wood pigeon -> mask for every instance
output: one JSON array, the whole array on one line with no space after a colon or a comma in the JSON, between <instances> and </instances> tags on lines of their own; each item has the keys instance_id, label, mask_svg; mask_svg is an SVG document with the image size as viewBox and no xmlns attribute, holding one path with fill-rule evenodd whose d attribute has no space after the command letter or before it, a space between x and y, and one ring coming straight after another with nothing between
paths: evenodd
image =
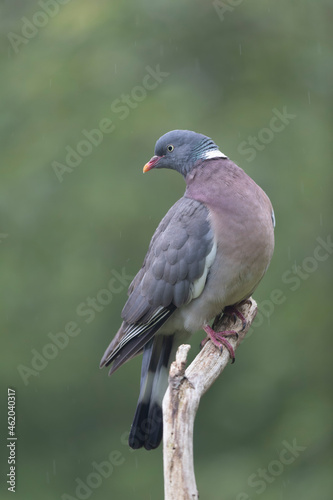
<instances>
[{"instance_id":1,"label":"wood pigeon","mask_svg":"<svg viewBox=\"0 0 333 500\"><path fill-rule=\"evenodd\" d=\"M183 197L174 204L159 224L152 238L142 267L129 286L128 299L122 311L123 323L103 356L100 366L108 366L112 363L110 374L136 355L143 352L139 400L130 433L129 444L134 449L144 447L148 450L156 448L162 439L162 402L168 383L168 372L178 346L197 330L204 329L208 336L220 349L225 345L233 359L234 353L226 338L234 332L214 332L209 325L210 321L222 311L234 314L243 319L236 306L249 298L266 272L272 256L274 247L274 213L270 200L262 189L240 168L221 152L216 144L207 136L187 130L174 130L163 135L156 143L154 156L143 168L144 173L153 169L166 168L176 170L184 176L186 189Z\"/></svg>"}]
</instances>

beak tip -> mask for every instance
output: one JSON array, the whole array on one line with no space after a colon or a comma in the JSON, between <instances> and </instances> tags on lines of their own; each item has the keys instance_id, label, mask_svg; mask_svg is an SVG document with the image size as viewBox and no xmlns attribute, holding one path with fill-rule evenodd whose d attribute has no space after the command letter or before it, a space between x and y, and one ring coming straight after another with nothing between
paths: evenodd
<instances>
[{"instance_id":1,"label":"beak tip","mask_svg":"<svg viewBox=\"0 0 333 500\"><path fill-rule=\"evenodd\" d=\"M161 158L160 156L156 156L156 155L152 157L149 162L144 165L143 169L143 173L145 173L149 171L155 167L158 162Z\"/></svg>"}]
</instances>

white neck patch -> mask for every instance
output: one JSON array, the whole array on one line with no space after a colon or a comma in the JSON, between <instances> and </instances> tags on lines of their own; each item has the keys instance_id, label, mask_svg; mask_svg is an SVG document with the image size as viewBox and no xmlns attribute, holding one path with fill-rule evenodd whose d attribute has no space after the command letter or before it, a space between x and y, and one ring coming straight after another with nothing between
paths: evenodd
<instances>
[{"instance_id":1,"label":"white neck patch","mask_svg":"<svg viewBox=\"0 0 333 500\"><path fill-rule=\"evenodd\" d=\"M204 154L203 159L212 159L220 157L222 158L226 158L228 157L219 150L211 150L209 151L208 151Z\"/></svg>"}]
</instances>

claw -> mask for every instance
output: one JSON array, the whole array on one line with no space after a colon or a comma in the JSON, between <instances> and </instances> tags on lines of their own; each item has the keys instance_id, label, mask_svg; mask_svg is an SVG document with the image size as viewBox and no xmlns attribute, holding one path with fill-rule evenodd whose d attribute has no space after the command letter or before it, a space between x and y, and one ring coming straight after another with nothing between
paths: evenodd
<instances>
[{"instance_id":1,"label":"claw","mask_svg":"<svg viewBox=\"0 0 333 500\"><path fill-rule=\"evenodd\" d=\"M206 338L201 341L200 346L200 348L201 350L210 338L208 335Z\"/></svg>"},{"instance_id":2,"label":"claw","mask_svg":"<svg viewBox=\"0 0 333 500\"><path fill-rule=\"evenodd\" d=\"M231 315L233 318L235 323L238 317L242 322L242 330L243 332L247 325L247 322L245 318L241 312L234 306L226 306L224 310L224 314ZM245 303L249 302L247 301L243 302Z\"/></svg>"},{"instance_id":3,"label":"claw","mask_svg":"<svg viewBox=\"0 0 333 500\"><path fill-rule=\"evenodd\" d=\"M232 330L229 330L220 332L216 332L208 325L204 325L203 328L207 335L207 336L201 343L202 346L206 344L206 342L210 339L213 343L215 345L222 351L224 346L228 351L232 360L233 364L235 360L235 355L234 350L230 343L228 342L227 337L232 336L238 338L238 333Z\"/></svg>"}]
</instances>

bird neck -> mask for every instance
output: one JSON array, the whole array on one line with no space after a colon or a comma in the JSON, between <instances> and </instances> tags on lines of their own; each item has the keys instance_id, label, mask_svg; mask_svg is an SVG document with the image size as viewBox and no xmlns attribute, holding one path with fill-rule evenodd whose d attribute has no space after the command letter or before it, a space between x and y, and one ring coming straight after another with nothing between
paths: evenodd
<instances>
[{"instance_id":1,"label":"bird neck","mask_svg":"<svg viewBox=\"0 0 333 500\"><path fill-rule=\"evenodd\" d=\"M186 186L185 196L207 204L214 202L221 203L221 197L228 196L232 190L232 186L236 186L241 178L247 177L244 171L227 158L218 157L215 159L211 159L203 161L199 160L188 174L185 179L187 187Z\"/></svg>"},{"instance_id":2,"label":"bird neck","mask_svg":"<svg viewBox=\"0 0 333 500\"><path fill-rule=\"evenodd\" d=\"M226 155L219 150L217 149L213 149L215 150L210 150L205 152L201 159L206 160L210 159L223 158L228 158Z\"/></svg>"},{"instance_id":3,"label":"bird neck","mask_svg":"<svg viewBox=\"0 0 333 500\"><path fill-rule=\"evenodd\" d=\"M192 148L191 155L191 160L193 161L204 160L221 157L226 158L226 155L223 154L213 140L206 136L202 141L199 142L196 146Z\"/></svg>"}]
</instances>

